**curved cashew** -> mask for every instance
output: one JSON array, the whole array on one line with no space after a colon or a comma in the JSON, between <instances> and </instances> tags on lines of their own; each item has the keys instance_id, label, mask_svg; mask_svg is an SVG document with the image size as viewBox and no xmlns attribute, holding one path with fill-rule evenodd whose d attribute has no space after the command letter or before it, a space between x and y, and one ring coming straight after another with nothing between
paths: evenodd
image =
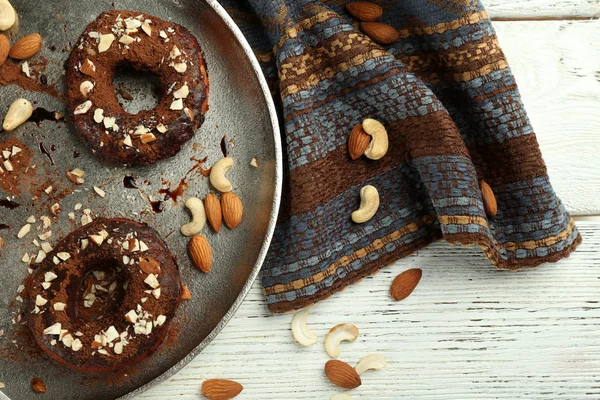
<instances>
[{"instance_id":1,"label":"curved cashew","mask_svg":"<svg viewBox=\"0 0 600 400\"><path fill-rule=\"evenodd\" d=\"M198 234L202 230L206 223L207 218L203 202L199 199L193 197L186 200L185 205L190 211L192 215L192 222L186 224L181 227L181 233L185 236L189 237Z\"/></svg>"},{"instance_id":2,"label":"curved cashew","mask_svg":"<svg viewBox=\"0 0 600 400\"><path fill-rule=\"evenodd\" d=\"M317 336L312 332L310 330L306 324L306 320L309 310L305 309L295 314L292 320L292 331L293 335L297 341L301 344L305 346L310 346L317 342Z\"/></svg>"},{"instance_id":3,"label":"curved cashew","mask_svg":"<svg viewBox=\"0 0 600 400\"><path fill-rule=\"evenodd\" d=\"M364 153L367 158L374 160L379 160L387 153L388 147L388 137L387 132L383 124L373 119L365 119L362 124L364 131L372 137L371 141Z\"/></svg>"},{"instance_id":4,"label":"curved cashew","mask_svg":"<svg viewBox=\"0 0 600 400\"><path fill-rule=\"evenodd\" d=\"M369 354L361 359L358 363L355 368L356 372L360 375L366 371L371 369L376 370L382 369L382 368L386 367L387 363L386 358L378 354Z\"/></svg>"},{"instance_id":5,"label":"curved cashew","mask_svg":"<svg viewBox=\"0 0 600 400\"><path fill-rule=\"evenodd\" d=\"M376 188L372 185L368 185L361 188L360 193L361 201L359 209L358 209L352 213L352 220L356 223L363 223L368 221L374 216L378 209L380 203L379 194Z\"/></svg>"},{"instance_id":6,"label":"curved cashew","mask_svg":"<svg viewBox=\"0 0 600 400\"><path fill-rule=\"evenodd\" d=\"M335 394L330 397L330 400L352 400L352 399L349 395L341 393L339 394Z\"/></svg>"},{"instance_id":7,"label":"curved cashew","mask_svg":"<svg viewBox=\"0 0 600 400\"><path fill-rule=\"evenodd\" d=\"M224 157L214 164L211 170L210 175L210 181L213 186L222 193L229 192L232 190L232 185L230 181L224 176L233 166L233 159L229 157Z\"/></svg>"},{"instance_id":8,"label":"curved cashew","mask_svg":"<svg viewBox=\"0 0 600 400\"><path fill-rule=\"evenodd\" d=\"M339 357L340 353L340 342L345 341L354 341L358 338L359 334L358 328L352 324L339 324L332 328L327 335L325 341L325 348L328 354L333 358Z\"/></svg>"}]
</instances>

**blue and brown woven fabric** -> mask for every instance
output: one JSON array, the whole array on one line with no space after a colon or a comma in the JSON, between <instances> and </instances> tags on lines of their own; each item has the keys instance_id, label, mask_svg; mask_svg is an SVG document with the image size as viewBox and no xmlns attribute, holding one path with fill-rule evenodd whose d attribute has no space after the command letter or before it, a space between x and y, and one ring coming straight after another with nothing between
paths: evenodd
<instances>
[{"instance_id":1,"label":"blue and brown woven fabric","mask_svg":"<svg viewBox=\"0 0 600 400\"><path fill-rule=\"evenodd\" d=\"M521 269L564 258L582 241L576 227L552 189L532 126L528 120L515 82L485 10L477 0L376 0L384 9L382 21L398 29L401 39L383 49L360 32L358 25L345 10L346 0L224 0L220 1L242 29L262 65L281 113L284 130L285 186L280 218L263 274L263 284L271 312L286 312L310 305L442 237L450 243L480 246L489 261L499 269ZM362 158L353 162L348 155L347 142L351 129L365 118L373 118L385 124L391 141L388 154L378 162ZM368 183L378 188L382 203L375 217L365 224L354 224L349 215L358 207L360 188ZM489 218L485 214L478 180L483 179L493 188L498 204L497 216Z\"/></svg>"}]
</instances>

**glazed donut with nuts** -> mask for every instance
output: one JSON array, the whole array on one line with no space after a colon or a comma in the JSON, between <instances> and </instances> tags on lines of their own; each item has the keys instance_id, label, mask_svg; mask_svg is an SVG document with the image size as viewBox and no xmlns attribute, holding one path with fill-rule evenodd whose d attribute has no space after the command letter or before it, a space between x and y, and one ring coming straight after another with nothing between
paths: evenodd
<instances>
[{"instance_id":1,"label":"glazed donut with nuts","mask_svg":"<svg viewBox=\"0 0 600 400\"><path fill-rule=\"evenodd\" d=\"M204 120L204 116L208 109L208 98L209 82L205 63L200 46L194 36L184 27L144 13L121 10L112 10L104 13L88 25L77 41L67 63L66 79L67 83L67 103L71 119L76 129L86 140L100 158L117 163L133 165L145 165L174 156L187 141L191 139ZM127 113L119 103L114 90L113 79L117 70L122 67L128 67L138 71L152 72L158 76L163 97L153 109L140 111L135 115Z\"/></svg>"}]
</instances>

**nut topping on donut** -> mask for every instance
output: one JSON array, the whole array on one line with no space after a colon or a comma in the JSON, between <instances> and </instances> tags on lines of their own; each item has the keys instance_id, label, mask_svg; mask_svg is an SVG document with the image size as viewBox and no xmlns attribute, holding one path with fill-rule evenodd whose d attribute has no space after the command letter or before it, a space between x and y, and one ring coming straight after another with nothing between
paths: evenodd
<instances>
[{"instance_id":1,"label":"nut topping on donut","mask_svg":"<svg viewBox=\"0 0 600 400\"><path fill-rule=\"evenodd\" d=\"M94 77L96 74L96 67L94 63L88 59L86 57L86 59L83 63L80 68L80 70L83 74Z\"/></svg>"},{"instance_id":2,"label":"nut topping on donut","mask_svg":"<svg viewBox=\"0 0 600 400\"><path fill-rule=\"evenodd\" d=\"M114 41L116 39L114 34L110 33L111 34L104 34L100 36L100 39L98 45L98 52L101 53L107 51L110 47Z\"/></svg>"}]
</instances>

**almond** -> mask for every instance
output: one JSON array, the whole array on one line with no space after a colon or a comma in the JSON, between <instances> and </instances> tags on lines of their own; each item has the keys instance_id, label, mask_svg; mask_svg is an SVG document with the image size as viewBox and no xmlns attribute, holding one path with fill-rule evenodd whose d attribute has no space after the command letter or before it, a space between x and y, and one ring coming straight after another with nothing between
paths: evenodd
<instances>
[{"instance_id":1,"label":"almond","mask_svg":"<svg viewBox=\"0 0 600 400\"><path fill-rule=\"evenodd\" d=\"M221 205L218 198L214 194L210 193L205 199L204 206L205 204L205 210L208 222L214 231L218 233L221 229L223 216L222 217Z\"/></svg>"},{"instance_id":2,"label":"almond","mask_svg":"<svg viewBox=\"0 0 600 400\"><path fill-rule=\"evenodd\" d=\"M329 360L325 365L325 373L330 382L339 387L347 389L354 389L361 385L361 379L356 370L347 363L337 360Z\"/></svg>"},{"instance_id":3,"label":"almond","mask_svg":"<svg viewBox=\"0 0 600 400\"><path fill-rule=\"evenodd\" d=\"M235 381L222 379L211 379L203 382L202 387L202 394L210 400L226 400L233 399L242 392L243 386Z\"/></svg>"},{"instance_id":4,"label":"almond","mask_svg":"<svg viewBox=\"0 0 600 400\"><path fill-rule=\"evenodd\" d=\"M9 53L10 57L16 59L21 60L29 58L36 54L41 48L42 44L42 37L36 33L25 36L15 43Z\"/></svg>"},{"instance_id":5,"label":"almond","mask_svg":"<svg viewBox=\"0 0 600 400\"><path fill-rule=\"evenodd\" d=\"M90 76L95 77L96 73L96 67L93 63L93 62L86 58L86 59L82 64L80 68L80 71L84 74Z\"/></svg>"},{"instance_id":6,"label":"almond","mask_svg":"<svg viewBox=\"0 0 600 400\"><path fill-rule=\"evenodd\" d=\"M400 33L396 29L389 25L377 22L361 22L360 26L363 33L364 33L370 38L374 41L380 44L385 45L393 43L400 38Z\"/></svg>"},{"instance_id":7,"label":"almond","mask_svg":"<svg viewBox=\"0 0 600 400\"><path fill-rule=\"evenodd\" d=\"M158 275L161 273L161 268L159 263L154 258L148 257L142 257L144 258L140 258L139 263L140 269L147 274L151 274Z\"/></svg>"},{"instance_id":8,"label":"almond","mask_svg":"<svg viewBox=\"0 0 600 400\"><path fill-rule=\"evenodd\" d=\"M368 2L354 2L346 5L347 11L355 18L361 21L376 21L382 17L383 11L382 7L376 4Z\"/></svg>"},{"instance_id":9,"label":"almond","mask_svg":"<svg viewBox=\"0 0 600 400\"><path fill-rule=\"evenodd\" d=\"M400 301L408 297L414 290L418 284L422 276L422 270L417 268L413 268L405 271L398 275L393 281L390 288L390 293L392 298L397 301Z\"/></svg>"},{"instance_id":10,"label":"almond","mask_svg":"<svg viewBox=\"0 0 600 400\"><path fill-rule=\"evenodd\" d=\"M206 273L211 270L212 260L212 251L208 242L206 238L203 235L199 234L192 237L188 245L188 252L191 259L195 267L201 271Z\"/></svg>"},{"instance_id":11,"label":"almond","mask_svg":"<svg viewBox=\"0 0 600 400\"><path fill-rule=\"evenodd\" d=\"M33 378L31 381L31 387L34 392L39 393L45 393L47 390L46 384L39 378Z\"/></svg>"},{"instance_id":12,"label":"almond","mask_svg":"<svg viewBox=\"0 0 600 400\"><path fill-rule=\"evenodd\" d=\"M10 42L8 38L4 35L0 35L0 67L4 63L9 54L10 48Z\"/></svg>"},{"instance_id":13,"label":"almond","mask_svg":"<svg viewBox=\"0 0 600 400\"><path fill-rule=\"evenodd\" d=\"M235 193L231 192L226 192L221 197L221 205L223 217L225 223L229 228L233 230L238 226L241 221L243 213L243 206L241 201Z\"/></svg>"},{"instance_id":14,"label":"almond","mask_svg":"<svg viewBox=\"0 0 600 400\"><path fill-rule=\"evenodd\" d=\"M362 156L367 148L371 140L371 136L366 133L363 128L361 124L357 124L353 129L349 137L348 142L348 148L349 154L352 160L356 160Z\"/></svg>"},{"instance_id":15,"label":"almond","mask_svg":"<svg viewBox=\"0 0 600 400\"><path fill-rule=\"evenodd\" d=\"M479 184L481 190L484 208L486 214L490 217L496 216L497 212L497 202L493 191L489 185L483 180L480 180Z\"/></svg>"},{"instance_id":16,"label":"almond","mask_svg":"<svg viewBox=\"0 0 600 400\"><path fill-rule=\"evenodd\" d=\"M189 290L187 286L183 286L182 288L181 295L181 299L184 300L191 300L192 298L191 292Z\"/></svg>"}]
</instances>

